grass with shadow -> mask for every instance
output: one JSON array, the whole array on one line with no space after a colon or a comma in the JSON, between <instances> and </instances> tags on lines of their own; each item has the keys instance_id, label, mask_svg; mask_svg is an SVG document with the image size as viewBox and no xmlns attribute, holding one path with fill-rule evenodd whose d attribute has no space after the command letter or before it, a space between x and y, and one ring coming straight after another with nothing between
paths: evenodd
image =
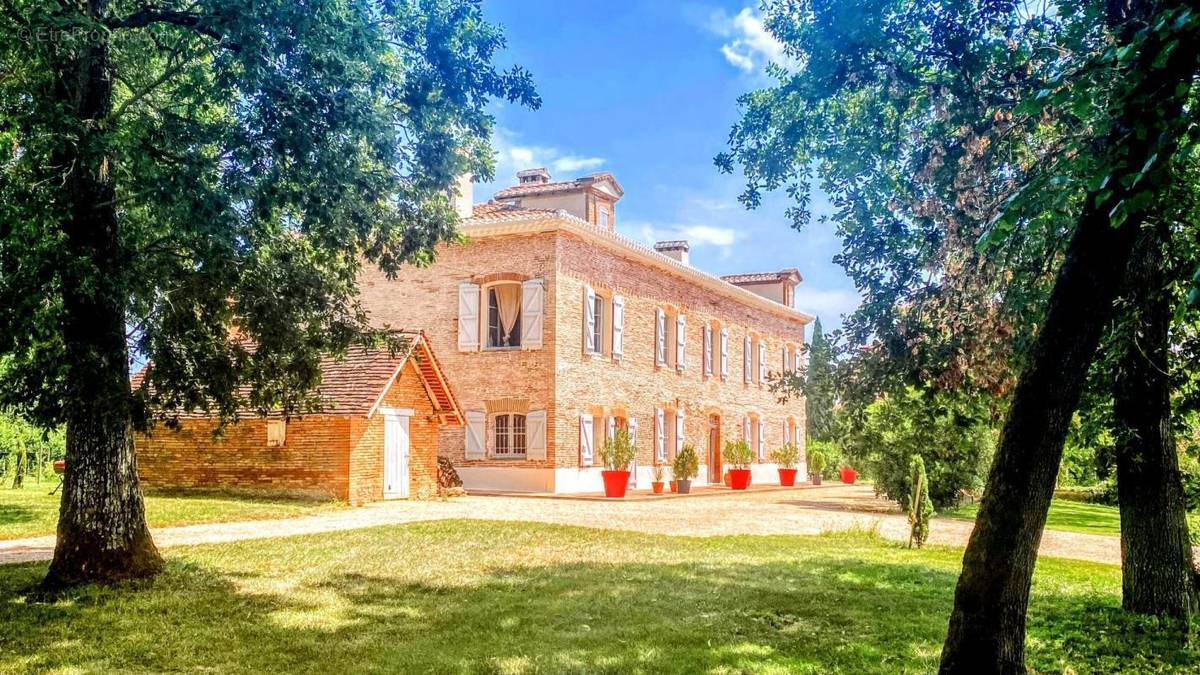
<instances>
[{"instance_id":1,"label":"grass with shadow","mask_svg":"<svg viewBox=\"0 0 1200 675\"><path fill-rule=\"evenodd\" d=\"M1119 509L1115 506L1062 499L1053 499L1047 516L1046 529L1104 535L1120 536L1120 518ZM941 515L949 517L974 520L978 511L978 502L950 510ZM1188 519L1194 545L1200 543L1200 514L1188 513Z\"/></svg>"},{"instance_id":2,"label":"grass with shadow","mask_svg":"<svg viewBox=\"0 0 1200 675\"><path fill-rule=\"evenodd\" d=\"M445 521L310 536L171 549L167 573L150 582L121 588L81 588L52 603L30 603L21 595L45 572L42 564L0 568L0 671L109 671L530 673L534 672L891 673L935 671L962 550L934 547L913 551L860 533L811 537L669 537L539 524ZM1119 611L1119 570L1113 566L1049 559L1039 561L1030 613L1029 660L1037 671L1148 672L1200 669L1200 652L1166 627Z\"/></svg>"},{"instance_id":3,"label":"grass with shadow","mask_svg":"<svg viewBox=\"0 0 1200 675\"><path fill-rule=\"evenodd\" d=\"M152 528L178 525L256 520L295 517L338 508L345 505L337 502L213 493L149 493L146 497L147 520ZM57 524L61 493L49 494L54 484L48 481L39 484L32 484L16 489L0 488L0 540L54 534Z\"/></svg>"}]
</instances>

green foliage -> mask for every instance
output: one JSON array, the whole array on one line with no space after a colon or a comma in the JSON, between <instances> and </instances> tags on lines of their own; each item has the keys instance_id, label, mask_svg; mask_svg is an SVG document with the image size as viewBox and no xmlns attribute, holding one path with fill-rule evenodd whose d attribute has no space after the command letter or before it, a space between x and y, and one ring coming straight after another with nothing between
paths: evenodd
<instances>
[{"instance_id":1,"label":"green foliage","mask_svg":"<svg viewBox=\"0 0 1200 675\"><path fill-rule=\"evenodd\" d=\"M848 458L874 480L876 490L909 509L912 484L909 467L911 457L918 454L922 457L930 479L930 494L936 508L945 508L957 504L962 490L980 490L996 443L996 433L989 423L991 414L984 399L942 392L924 391L910 386L896 394L882 397L867 407L860 420L845 432L842 443Z\"/></svg>"},{"instance_id":2,"label":"green foliage","mask_svg":"<svg viewBox=\"0 0 1200 675\"><path fill-rule=\"evenodd\" d=\"M636 448L633 444L628 430L623 428L617 428L611 438L606 438L600 449L599 455L604 468L611 471L622 470L627 470L636 456Z\"/></svg>"},{"instance_id":3,"label":"green foliage","mask_svg":"<svg viewBox=\"0 0 1200 675\"><path fill-rule=\"evenodd\" d=\"M781 468L795 468L799 460L800 453L798 447L794 444L788 443L774 449L769 453L768 458L771 462L778 464Z\"/></svg>"},{"instance_id":4,"label":"green foliage","mask_svg":"<svg viewBox=\"0 0 1200 675\"><path fill-rule=\"evenodd\" d=\"M819 453L823 461L823 466L819 474L824 478L831 479L836 477L839 469L844 463L842 450L839 444L834 441L817 440L809 442L807 446L808 462L808 470L810 475L816 473L813 469L811 457L814 452Z\"/></svg>"},{"instance_id":5,"label":"green foliage","mask_svg":"<svg viewBox=\"0 0 1200 675\"><path fill-rule=\"evenodd\" d=\"M834 378L833 351L827 337L823 331L818 317L813 324L813 333L806 372L805 397L807 433L808 440L831 440L834 434L834 407L836 392L836 384Z\"/></svg>"},{"instance_id":6,"label":"green foliage","mask_svg":"<svg viewBox=\"0 0 1200 675\"><path fill-rule=\"evenodd\" d=\"M738 440L728 440L724 442L722 460L732 468L742 469L749 468L754 459L754 456L748 442L744 439Z\"/></svg>"},{"instance_id":7,"label":"green foliage","mask_svg":"<svg viewBox=\"0 0 1200 675\"><path fill-rule=\"evenodd\" d=\"M672 475L676 480L685 479L690 480L696 478L699 472L699 466L698 457L695 448L690 444L684 444L673 460L672 465Z\"/></svg>"},{"instance_id":8,"label":"green foliage","mask_svg":"<svg viewBox=\"0 0 1200 675\"><path fill-rule=\"evenodd\" d=\"M59 424L89 363L124 363L124 353L78 356L64 335L67 285L117 301L115 324L128 326L128 347L152 364L130 405L137 423L153 410L168 416L203 408L228 419L242 405L295 412L313 409L321 356L344 353L352 344L389 344L386 327L371 324L356 302L356 278L364 263L393 274L402 264L431 264L436 244L456 238L457 216L448 197L456 177L467 171L485 180L493 174L491 106L499 99L539 106L529 74L518 67L501 72L492 63L505 41L499 28L485 21L478 0L421 0L390 2L200 0L192 3L15 3L0 15L0 299L0 358L10 362L0 399L47 428ZM115 251L65 236L76 206L112 223ZM99 101L100 120L80 108L81 91L102 93L105 82L113 83L112 99ZM112 191L112 199L98 199L80 184ZM257 345L229 341L233 331ZM91 46L101 42L107 62Z\"/></svg>"},{"instance_id":9,"label":"green foliage","mask_svg":"<svg viewBox=\"0 0 1200 675\"><path fill-rule=\"evenodd\" d=\"M809 475L823 475L824 470L828 468L829 464L825 455L820 449L810 449L807 454L807 467Z\"/></svg>"},{"instance_id":10,"label":"green foliage","mask_svg":"<svg viewBox=\"0 0 1200 675\"><path fill-rule=\"evenodd\" d=\"M929 484L923 459L920 455L913 455L910 460L909 471L912 498L908 511L908 518L911 529L910 533L909 546L919 548L923 546L927 539L929 530L929 521L935 511L929 495Z\"/></svg>"},{"instance_id":11,"label":"green foliage","mask_svg":"<svg viewBox=\"0 0 1200 675\"><path fill-rule=\"evenodd\" d=\"M45 431L35 426L16 414L9 412L0 412L0 475L15 487L23 483L26 476L39 479L50 474L53 461L61 459L65 456L65 440L61 429Z\"/></svg>"}]
</instances>

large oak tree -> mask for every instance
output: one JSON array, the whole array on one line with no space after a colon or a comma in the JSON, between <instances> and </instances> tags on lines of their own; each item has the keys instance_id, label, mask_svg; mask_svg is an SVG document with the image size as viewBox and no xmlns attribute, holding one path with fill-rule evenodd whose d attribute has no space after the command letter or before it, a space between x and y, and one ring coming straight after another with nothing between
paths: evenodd
<instances>
[{"instance_id":1,"label":"large oak tree","mask_svg":"<svg viewBox=\"0 0 1200 675\"><path fill-rule=\"evenodd\" d=\"M851 338L873 345L875 367L886 375L890 363L904 364L896 377L912 376L907 355L924 353L937 370L916 375L1014 393L957 594L942 666L949 673L1023 670L1024 625L1030 578L1066 435L1091 360L1106 329L1142 228L1158 224L1157 200L1169 183L1177 158L1192 146L1193 109L1187 105L1197 68L1197 17L1188 2L930 3L879 1L855 3L791 0L767 4L768 26L789 51L794 71L774 70L780 85L744 97L745 112L718 164L727 170L740 163L749 179L744 201L754 207L762 190L786 186L798 199L792 213L799 227L808 219L808 188L817 180L833 198L846 249L840 260L867 295L863 308L847 322ZM992 359L1007 348L1023 367L1015 385L1006 378L1008 359ZM1012 326L1037 322L1028 345ZM1014 269L1032 283L1013 284Z\"/></svg>"},{"instance_id":2,"label":"large oak tree","mask_svg":"<svg viewBox=\"0 0 1200 675\"><path fill-rule=\"evenodd\" d=\"M489 104L498 98L537 106L528 73L492 66L503 35L482 18L478 0L6 0L0 16L0 353L5 372L0 401L47 425L65 424L67 466L55 554L46 586L150 576L162 563L146 527L131 434L153 417L200 409L229 420L240 408L310 410L320 355L387 340L385 331L373 331L355 301L355 277L363 262L391 271L403 264L427 264L437 243L455 236L456 215L448 195L455 178L466 171L485 177L492 171ZM151 362L141 388L130 392L130 355Z\"/></svg>"}]
</instances>

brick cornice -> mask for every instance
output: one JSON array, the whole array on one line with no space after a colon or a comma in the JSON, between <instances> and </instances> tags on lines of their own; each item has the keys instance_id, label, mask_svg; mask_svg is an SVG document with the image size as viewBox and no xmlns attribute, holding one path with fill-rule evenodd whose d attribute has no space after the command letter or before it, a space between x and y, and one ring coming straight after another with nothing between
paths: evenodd
<instances>
[{"instance_id":1,"label":"brick cornice","mask_svg":"<svg viewBox=\"0 0 1200 675\"><path fill-rule=\"evenodd\" d=\"M603 229L560 210L549 214L540 211L526 214L507 214L502 218L474 218L464 221L460 229L467 236L478 238L563 231L573 234L590 242L636 259L673 274L746 305L805 324L810 323L815 319L813 315L796 310L733 285L719 278L654 251L617 232Z\"/></svg>"}]
</instances>

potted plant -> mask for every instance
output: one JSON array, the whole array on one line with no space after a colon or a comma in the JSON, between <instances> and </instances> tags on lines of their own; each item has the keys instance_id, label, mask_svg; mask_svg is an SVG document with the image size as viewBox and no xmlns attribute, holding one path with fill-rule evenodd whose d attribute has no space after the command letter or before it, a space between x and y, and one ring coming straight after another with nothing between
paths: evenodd
<instances>
[{"instance_id":1,"label":"potted plant","mask_svg":"<svg viewBox=\"0 0 1200 675\"><path fill-rule=\"evenodd\" d=\"M822 485L821 474L826 464L826 459L824 453L819 450L810 450L808 453L808 462L807 467L813 485Z\"/></svg>"},{"instance_id":2,"label":"potted plant","mask_svg":"<svg viewBox=\"0 0 1200 675\"><path fill-rule=\"evenodd\" d=\"M787 443L771 451L769 459L778 465L778 471L781 486L789 487L794 486L798 470L796 466L799 459L799 449L793 444Z\"/></svg>"},{"instance_id":3,"label":"potted plant","mask_svg":"<svg viewBox=\"0 0 1200 675\"><path fill-rule=\"evenodd\" d=\"M664 491L664 465L657 463L653 465L652 472L652 492L655 494L662 494Z\"/></svg>"},{"instance_id":4,"label":"potted plant","mask_svg":"<svg viewBox=\"0 0 1200 675\"><path fill-rule=\"evenodd\" d=\"M846 484L855 484L857 476L857 471L853 468L847 465L841 466L840 473L841 481Z\"/></svg>"},{"instance_id":5,"label":"potted plant","mask_svg":"<svg viewBox=\"0 0 1200 675\"><path fill-rule=\"evenodd\" d=\"M685 444L676 455L673 461L672 472L677 484L679 494L689 494L691 481L698 475L699 470L698 457L694 447L689 444Z\"/></svg>"},{"instance_id":6,"label":"potted plant","mask_svg":"<svg viewBox=\"0 0 1200 675\"><path fill-rule=\"evenodd\" d=\"M600 457L604 467L602 474L604 485L605 496L612 498L624 498L626 491L630 473L628 468L635 456L636 450L631 442L628 431L624 429L617 429L612 437L605 440L600 451Z\"/></svg>"},{"instance_id":7,"label":"potted plant","mask_svg":"<svg viewBox=\"0 0 1200 675\"><path fill-rule=\"evenodd\" d=\"M750 482L750 466L753 460L753 454L747 441L743 439L738 441L725 441L723 458L731 467L728 472L730 487L735 490L745 490Z\"/></svg>"}]
</instances>

